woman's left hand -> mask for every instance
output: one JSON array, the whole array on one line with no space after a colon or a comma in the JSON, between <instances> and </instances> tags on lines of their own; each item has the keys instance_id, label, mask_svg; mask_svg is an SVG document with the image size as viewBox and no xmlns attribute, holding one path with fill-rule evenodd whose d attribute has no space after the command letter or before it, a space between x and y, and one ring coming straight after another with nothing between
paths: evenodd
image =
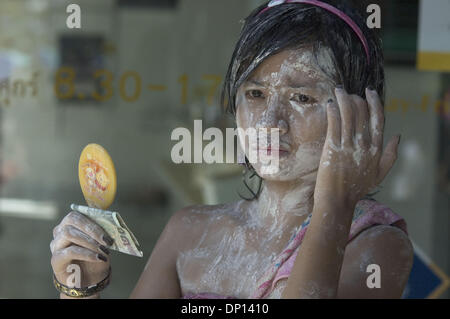
<instances>
[{"instance_id":1,"label":"woman's left hand","mask_svg":"<svg viewBox=\"0 0 450 319\"><path fill-rule=\"evenodd\" d=\"M356 95L349 95L344 89L336 88L335 92L337 101L329 101L327 108L328 129L318 172L314 195L315 201L332 200L334 204L337 201L346 207L352 207L372 189L381 183L394 164L397 157L397 151L400 140L400 135L392 138L383 151L384 112L382 103L376 91L366 89L367 101Z\"/></svg>"}]
</instances>

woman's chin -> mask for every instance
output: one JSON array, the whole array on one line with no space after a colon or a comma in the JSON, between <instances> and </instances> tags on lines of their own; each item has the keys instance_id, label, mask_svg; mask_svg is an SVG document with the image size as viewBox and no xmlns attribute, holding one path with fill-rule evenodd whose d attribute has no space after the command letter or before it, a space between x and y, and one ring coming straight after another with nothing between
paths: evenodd
<instances>
[{"instance_id":1,"label":"woman's chin","mask_svg":"<svg viewBox=\"0 0 450 319\"><path fill-rule=\"evenodd\" d=\"M254 167L258 175L263 179L269 181L274 181L285 182L299 180L311 181L315 181L317 177L318 167L314 168L306 169L293 168L292 166L288 167L284 167L281 164L280 167L276 168L268 166L261 166Z\"/></svg>"}]
</instances>

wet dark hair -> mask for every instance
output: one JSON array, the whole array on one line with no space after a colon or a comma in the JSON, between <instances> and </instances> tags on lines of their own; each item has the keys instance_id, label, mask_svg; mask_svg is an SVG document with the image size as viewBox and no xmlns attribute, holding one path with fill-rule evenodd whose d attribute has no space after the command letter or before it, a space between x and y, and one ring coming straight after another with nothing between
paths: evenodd
<instances>
[{"instance_id":1,"label":"wet dark hair","mask_svg":"<svg viewBox=\"0 0 450 319\"><path fill-rule=\"evenodd\" d=\"M341 0L324 1L344 12L359 26L367 40L369 48L370 64L367 58L362 42L346 22L334 14L314 5L299 3L288 3L275 6L261 14L261 10L267 7L267 2L253 10L248 17L243 20L244 24L230 61L223 85L221 97L221 104L227 113L236 116L236 95L241 84L247 80L251 74L265 59L285 49L296 49L310 46L318 64L317 54L321 48L326 47L331 49L336 75L330 74L322 67L324 73L335 79L336 83L343 86L349 94L355 94L365 98L365 88L370 86L377 90L384 105L385 94L384 61L381 41L376 29L368 29L365 20L359 12L357 2ZM253 196L250 200L258 197L261 190L261 180L256 193L246 183L247 174L244 174L244 183ZM258 176L246 158L246 165L251 177Z\"/></svg>"}]
</instances>

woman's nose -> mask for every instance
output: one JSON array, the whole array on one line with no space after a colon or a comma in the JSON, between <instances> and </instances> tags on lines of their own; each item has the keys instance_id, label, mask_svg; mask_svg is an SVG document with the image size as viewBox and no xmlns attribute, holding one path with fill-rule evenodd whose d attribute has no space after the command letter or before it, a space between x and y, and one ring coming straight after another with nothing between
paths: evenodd
<instances>
[{"instance_id":1,"label":"woman's nose","mask_svg":"<svg viewBox=\"0 0 450 319\"><path fill-rule=\"evenodd\" d=\"M280 135L283 135L287 133L288 131L288 126L287 122L283 119L280 119L278 122L277 128L280 130Z\"/></svg>"},{"instance_id":2,"label":"woman's nose","mask_svg":"<svg viewBox=\"0 0 450 319\"><path fill-rule=\"evenodd\" d=\"M279 130L279 134L282 135L288 133L289 127L287 120L285 118L287 115L283 106L279 103L270 103L260 119L256 125L257 128L262 129L266 129L270 131L270 129L274 128Z\"/></svg>"},{"instance_id":3,"label":"woman's nose","mask_svg":"<svg viewBox=\"0 0 450 319\"><path fill-rule=\"evenodd\" d=\"M272 129L274 129L278 130L279 137L287 133L289 129L289 127L288 122L281 118L276 118L272 116L267 116L269 117L263 117L256 125L256 129L260 132L265 130L266 134L271 134Z\"/></svg>"}]
</instances>

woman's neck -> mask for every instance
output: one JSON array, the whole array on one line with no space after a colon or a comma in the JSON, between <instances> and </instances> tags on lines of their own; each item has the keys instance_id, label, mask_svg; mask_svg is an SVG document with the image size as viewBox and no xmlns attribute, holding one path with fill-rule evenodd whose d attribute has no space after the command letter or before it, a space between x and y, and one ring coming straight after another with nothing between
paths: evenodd
<instances>
[{"instance_id":1,"label":"woman's neck","mask_svg":"<svg viewBox=\"0 0 450 319\"><path fill-rule=\"evenodd\" d=\"M264 185L258 200L252 205L253 219L259 227L263 228L271 234L281 234L294 231L298 228L312 211L314 199L315 179L302 179L288 182L270 181L264 181Z\"/></svg>"}]
</instances>

